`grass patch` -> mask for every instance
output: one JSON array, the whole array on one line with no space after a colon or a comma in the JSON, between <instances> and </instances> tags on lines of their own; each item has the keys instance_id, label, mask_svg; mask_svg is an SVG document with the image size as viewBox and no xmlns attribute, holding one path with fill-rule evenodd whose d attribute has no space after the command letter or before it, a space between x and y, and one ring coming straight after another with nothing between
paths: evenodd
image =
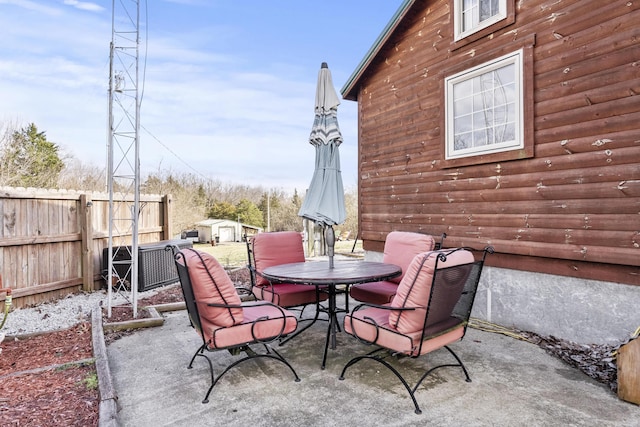
<instances>
[{"instance_id":1,"label":"grass patch","mask_svg":"<svg viewBox=\"0 0 640 427\"><path fill-rule=\"evenodd\" d=\"M247 265L248 260L246 243L242 242L224 242L212 247L210 244L194 243L193 248L213 255L224 267L231 268L243 267ZM354 243L353 239L348 241L337 241L335 247L335 253L351 253ZM358 240L354 251L355 253L362 252L362 242Z\"/></svg>"},{"instance_id":2,"label":"grass patch","mask_svg":"<svg viewBox=\"0 0 640 427\"><path fill-rule=\"evenodd\" d=\"M92 372L92 373L85 378L84 378L83 382L85 386L88 390L93 390L97 389L99 384L98 381L97 373L96 372Z\"/></svg>"}]
</instances>

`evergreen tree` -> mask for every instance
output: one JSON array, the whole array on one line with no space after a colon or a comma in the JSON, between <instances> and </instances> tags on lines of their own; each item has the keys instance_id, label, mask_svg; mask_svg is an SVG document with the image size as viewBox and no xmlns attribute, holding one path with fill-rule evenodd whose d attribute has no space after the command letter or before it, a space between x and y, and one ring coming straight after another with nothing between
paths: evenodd
<instances>
[{"instance_id":1,"label":"evergreen tree","mask_svg":"<svg viewBox=\"0 0 640 427\"><path fill-rule=\"evenodd\" d=\"M31 124L13 133L0 153L0 161L3 166L3 179L5 185L42 188L57 188L59 176L64 167L64 163L59 154L59 147L54 143L47 140L45 132L39 132L35 124Z\"/></svg>"},{"instance_id":2,"label":"evergreen tree","mask_svg":"<svg viewBox=\"0 0 640 427\"><path fill-rule=\"evenodd\" d=\"M214 202L212 206L208 211L207 216L208 218L217 219L226 219L234 221L237 221L236 207L228 202Z\"/></svg>"},{"instance_id":3,"label":"evergreen tree","mask_svg":"<svg viewBox=\"0 0 640 427\"><path fill-rule=\"evenodd\" d=\"M264 227L263 214L256 204L246 199L242 199L236 206L236 213L242 223L259 227Z\"/></svg>"}]
</instances>

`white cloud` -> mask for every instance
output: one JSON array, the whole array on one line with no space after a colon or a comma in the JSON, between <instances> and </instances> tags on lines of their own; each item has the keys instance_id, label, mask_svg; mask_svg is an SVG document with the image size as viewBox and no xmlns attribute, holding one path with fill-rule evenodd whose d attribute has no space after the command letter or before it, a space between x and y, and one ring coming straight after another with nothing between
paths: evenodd
<instances>
[{"instance_id":1,"label":"white cloud","mask_svg":"<svg viewBox=\"0 0 640 427\"><path fill-rule=\"evenodd\" d=\"M62 14L60 10L54 7L42 5L37 2L28 0L0 0L0 4L5 4L17 6L24 9L41 13L53 16Z\"/></svg>"},{"instance_id":2,"label":"white cloud","mask_svg":"<svg viewBox=\"0 0 640 427\"><path fill-rule=\"evenodd\" d=\"M209 20L200 20L198 25L182 25L168 16L169 22L150 21L148 42L145 34L141 54L147 51L147 58L141 58L141 85L144 89L141 109L140 160L143 173L165 170L193 172L219 180L303 191L310 182L314 159L314 149L307 141L312 123L317 70L293 55L257 63L250 53L228 47L236 38L248 37L228 22L215 27ZM0 14L3 42L0 47L0 121L34 123L66 151L84 162L103 167L106 161L109 54L111 35L111 13L84 13L101 11L97 2L64 1L66 8L44 7L33 1L0 0L0 4L18 6L10 13ZM357 137L356 103L343 100L338 113L345 143L341 146L343 178L347 187L356 183ZM339 70L333 76L343 78L350 70ZM173 1L185 5L199 2ZM319 67L321 60L314 60L314 66Z\"/></svg>"},{"instance_id":3,"label":"white cloud","mask_svg":"<svg viewBox=\"0 0 640 427\"><path fill-rule=\"evenodd\" d=\"M97 4L89 2L85 2L74 0L64 0L64 4L71 6L78 9L93 12L101 12L105 10L105 8Z\"/></svg>"}]
</instances>

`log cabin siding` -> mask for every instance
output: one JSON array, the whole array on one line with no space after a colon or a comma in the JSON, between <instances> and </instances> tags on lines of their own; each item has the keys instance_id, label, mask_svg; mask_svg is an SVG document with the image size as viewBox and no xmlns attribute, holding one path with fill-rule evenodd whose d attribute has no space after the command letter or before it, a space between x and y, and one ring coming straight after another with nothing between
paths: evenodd
<instances>
[{"instance_id":1,"label":"log cabin siding","mask_svg":"<svg viewBox=\"0 0 640 427\"><path fill-rule=\"evenodd\" d=\"M453 42L452 0L416 0L349 89L343 95L358 102L359 128L359 227L365 250L381 251L387 233L393 230L418 231L436 235L447 232L446 247L465 245L480 248L492 244L497 252L488 262L493 266L640 285L640 26L640 2L587 0L537 0L515 1L515 22L471 40ZM533 138L533 151L528 158L493 161L481 158L481 164L451 166L444 161L444 78L456 71L473 66L529 45L532 50L532 90L530 99L525 99L525 107L532 110L533 126L527 138Z\"/></svg>"}]
</instances>

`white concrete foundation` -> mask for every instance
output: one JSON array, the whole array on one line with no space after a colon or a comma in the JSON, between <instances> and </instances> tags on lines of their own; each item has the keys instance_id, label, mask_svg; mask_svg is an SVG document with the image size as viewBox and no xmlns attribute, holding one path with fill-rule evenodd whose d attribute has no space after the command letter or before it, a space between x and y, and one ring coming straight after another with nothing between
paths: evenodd
<instances>
[{"instance_id":1,"label":"white concrete foundation","mask_svg":"<svg viewBox=\"0 0 640 427\"><path fill-rule=\"evenodd\" d=\"M509 326L546 336L550 335L582 344L602 344L617 345L627 340L640 324L640 287L613 283L490 267L484 268L472 315L500 325Z\"/></svg>"},{"instance_id":2,"label":"white concrete foundation","mask_svg":"<svg viewBox=\"0 0 640 427\"><path fill-rule=\"evenodd\" d=\"M640 287L636 286L513 270L485 266L471 316L500 325L536 333L543 336L551 336L583 344L599 344L618 345L626 341L640 325ZM366 252L365 261L382 261L382 253Z\"/></svg>"}]
</instances>

